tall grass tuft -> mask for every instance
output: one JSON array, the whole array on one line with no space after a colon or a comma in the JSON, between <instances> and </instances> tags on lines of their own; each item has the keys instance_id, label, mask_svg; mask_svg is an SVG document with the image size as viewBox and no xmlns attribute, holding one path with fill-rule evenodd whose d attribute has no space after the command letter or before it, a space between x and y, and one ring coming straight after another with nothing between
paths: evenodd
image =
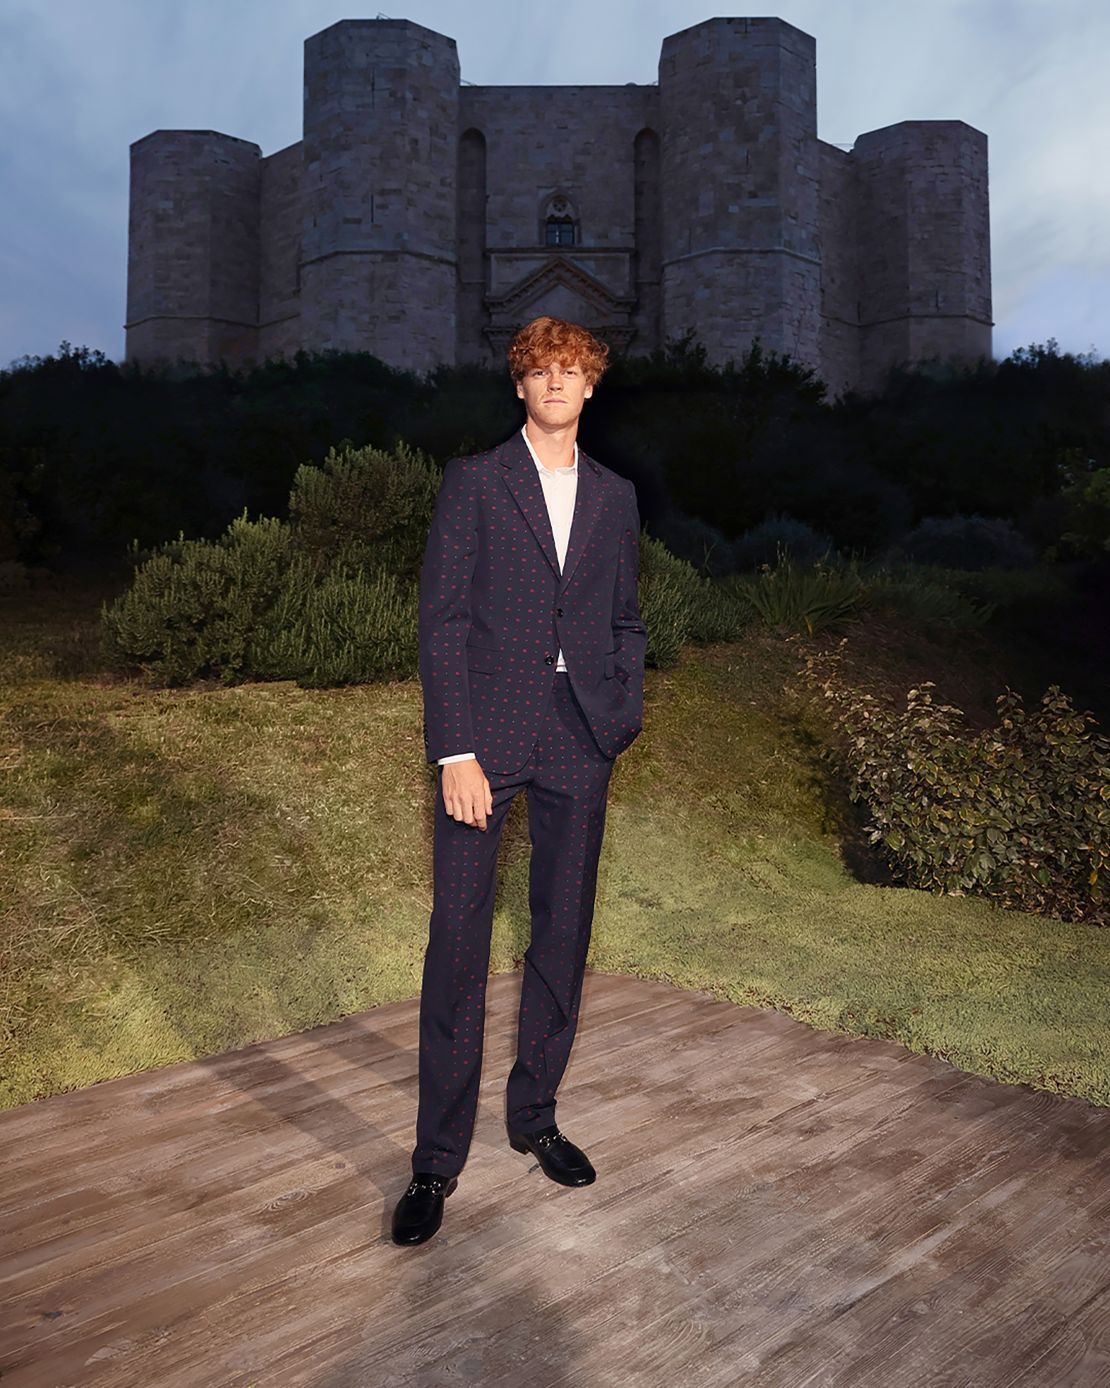
<instances>
[{"instance_id":1,"label":"tall grass tuft","mask_svg":"<svg viewBox=\"0 0 1110 1388\"><path fill-rule=\"evenodd\" d=\"M862 606L866 597L866 585L858 573L851 567L820 560L809 566L798 565L780 546L775 567L764 565L756 575L738 575L733 580L734 588L768 627L805 631L810 635L848 616Z\"/></svg>"}]
</instances>

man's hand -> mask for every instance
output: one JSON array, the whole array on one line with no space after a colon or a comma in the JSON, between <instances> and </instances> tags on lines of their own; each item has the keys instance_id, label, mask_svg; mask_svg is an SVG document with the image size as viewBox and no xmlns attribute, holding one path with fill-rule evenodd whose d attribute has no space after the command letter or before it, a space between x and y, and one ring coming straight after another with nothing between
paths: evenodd
<instances>
[{"instance_id":1,"label":"man's hand","mask_svg":"<svg viewBox=\"0 0 1110 1388\"><path fill-rule=\"evenodd\" d=\"M492 813L492 796L488 781L476 758L443 764L441 772L441 787L446 811L458 821L477 826L485 832L487 828L486 817Z\"/></svg>"}]
</instances>

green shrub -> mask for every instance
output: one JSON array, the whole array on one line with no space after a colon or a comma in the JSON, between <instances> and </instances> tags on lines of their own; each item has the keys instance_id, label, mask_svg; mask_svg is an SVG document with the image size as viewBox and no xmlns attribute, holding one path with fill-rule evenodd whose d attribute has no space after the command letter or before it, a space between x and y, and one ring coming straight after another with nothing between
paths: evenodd
<instances>
[{"instance_id":1,"label":"green shrub","mask_svg":"<svg viewBox=\"0 0 1110 1388\"><path fill-rule=\"evenodd\" d=\"M661 541L644 533L639 540L640 568L637 588L640 611L648 632L647 663L657 667L665 667L677 661L681 646L693 639L698 597L705 581L688 562L672 554Z\"/></svg>"},{"instance_id":2,"label":"green shrub","mask_svg":"<svg viewBox=\"0 0 1110 1388\"><path fill-rule=\"evenodd\" d=\"M987 624L996 611L996 604L989 601L978 601L941 579L926 577L918 574L899 577L891 574L876 574L868 584L867 604L875 609L887 607L916 622L965 629L982 627Z\"/></svg>"},{"instance_id":3,"label":"green shrub","mask_svg":"<svg viewBox=\"0 0 1110 1388\"><path fill-rule=\"evenodd\" d=\"M731 544L725 540L720 530L697 516L692 516L676 509L666 509L654 521L655 538L661 540L672 554L690 563L701 576L717 579L735 571L736 565L733 557Z\"/></svg>"},{"instance_id":4,"label":"green shrub","mask_svg":"<svg viewBox=\"0 0 1110 1388\"><path fill-rule=\"evenodd\" d=\"M292 551L289 527L273 517L251 522L244 515L234 520L217 542L179 538L164 545L138 566L131 587L110 604L100 606L104 651L111 658L132 662L164 684L177 685L196 677L217 677L226 684L249 675L247 652L261 618L281 592Z\"/></svg>"},{"instance_id":5,"label":"green shrub","mask_svg":"<svg viewBox=\"0 0 1110 1388\"><path fill-rule=\"evenodd\" d=\"M320 578L312 562L300 554L294 558L276 602L260 621L249 652L250 673L259 678L292 679L305 688L414 677L417 672L418 630L418 581L383 570L351 574L339 569Z\"/></svg>"},{"instance_id":6,"label":"green shrub","mask_svg":"<svg viewBox=\"0 0 1110 1388\"><path fill-rule=\"evenodd\" d=\"M45 450L41 447L19 447L0 441L0 564L31 563L41 558L57 557L58 545L42 542L42 523L36 509L40 499L41 481L45 468Z\"/></svg>"},{"instance_id":7,"label":"green shrub","mask_svg":"<svg viewBox=\"0 0 1110 1388\"><path fill-rule=\"evenodd\" d=\"M1024 568L1032 567L1037 557L1034 548L1009 518L974 514L967 515L928 516L887 551L887 557L968 570Z\"/></svg>"},{"instance_id":8,"label":"green shrub","mask_svg":"<svg viewBox=\"0 0 1110 1388\"><path fill-rule=\"evenodd\" d=\"M972 734L960 708L932 702L932 680L909 691L903 712L840 680L837 652L807 656L804 675L831 703L837 736L830 753L848 770L850 798L865 801L872 820L866 831L908 885L957 895L972 892L990 897L1006 906L1101 924L1110 923L1110 900L1106 888L1110 857L1110 739L1086 729L1095 719L1074 709L1058 685L1051 685L1034 713L1026 714L1019 694L1009 689L997 698L999 726Z\"/></svg>"},{"instance_id":9,"label":"green shrub","mask_svg":"<svg viewBox=\"0 0 1110 1388\"><path fill-rule=\"evenodd\" d=\"M330 451L321 469L306 465L298 470L290 500L291 521L237 518L217 541L176 539L145 554L132 544L137 569L130 588L110 606L101 607L105 654L136 664L163 683L174 685L196 678L215 677L226 683L248 678L289 678L313 686L412 676L416 673L418 575L440 477L428 458L400 443L393 453L344 446Z\"/></svg>"},{"instance_id":10,"label":"green shrub","mask_svg":"<svg viewBox=\"0 0 1110 1388\"><path fill-rule=\"evenodd\" d=\"M816 530L813 526L788 514L775 512L745 532L733 543L732 549L736 568L747 570L776 563L781 553L788 553L795 562L802 564L811 563L835 550L834 540L827 534Z\"/></svg>"},{"instance_id":11,"label":"green shrub","mask_svg":"<svg viewBox=\"0 0 1110 1388\"><path fill-rule=\"evenodd\" d=\"M745 601L739 590L736 575L730 575L720 580L706 580L698 593L691 628L690 640L700 645L708 645L739 640L756 619L750 604Z\"/></svg>"},{"instance_id":12,"label":"green shrub","mask_svg":"<svg viewBox=\"0 0 1110 1388\"><path fill-rule=\"evenodd\" d=\"M885 564L863 563L858 558L827 552L815 562L803 562L780 542L775 566L763 565L759 575L731 575L718 586L730 596L730 606L740 605L768 625L812 633L837 622L862 606L888 606L914 619L959 627L979 627L992 617L996 604L964 593L962 588L992 590L991 573L961 574L957 581L950 571L909 564L893 567ZM998 580L1012 582L1012 575L998 574ZM723 634L712 639L727 640L735 637ZM1020 583L1022 594L1029 585Z\"/></svg>"},{"instance_id":13,"label":"green shrub","mask_svg":"<svg viewBox=\"0 0 1110 1388\"><path fill-rule=\"evenodd\" d=\"M673 554L663 542L645 532L640 537L640 569L638 587L640 611L648 631L647 663L657 667L665 667L676 662L682 644L690 643L702 645L735 640L752 619L750 609L737 597L732 578L716 580L699 573L690 562Z\"/></svg>"},{"instance_id":14,"label":"green shrub","mask_svg":"<svg viewBox=\"0 0 1110 1388\"><path fill-rule=\"evenodd\" d=\"M1067 481L1061 492L1061 499L1066 507L1065 529L1059 538L1058 544L1051 546L1047 557L1086 558L1110 555L1110 467L1094 467L1094 459L1086 458L1082 449L1067 449L1060 471Z\"/></svg>"},{"instance_id":15,"label":"green shrub","mask_svg":"<svg viewBox=\"0 0 1110 1388\"><path fill-rule=\"evenodd\" d=\"M399 440L392 452L370 447L356 448L345 440L339 447L330 449L321 466L302 465L295 475L288 506L295 550L310 557L318 571L334 573L339 565L351 576L362 570L388 570L402 577L418 577L442 473L428 457Z\"/></svg>"},{"instance_id":16,"label":"green shrub","mask_svg":"<svg viewBox=\"0 0 1110 1388\"><path fill-rule=\"evenodd\" d=\"M1008 611L1027 612L1032 608L1066 601L1073 590L1067 576L1053 563L1041 563L1029 569L1003 569L993 568L974 570L937 567L923 570L910 566L915 573L928 573L932 578L973 601L989 604L1000 614Z\"/></svg>"}]
</instances>

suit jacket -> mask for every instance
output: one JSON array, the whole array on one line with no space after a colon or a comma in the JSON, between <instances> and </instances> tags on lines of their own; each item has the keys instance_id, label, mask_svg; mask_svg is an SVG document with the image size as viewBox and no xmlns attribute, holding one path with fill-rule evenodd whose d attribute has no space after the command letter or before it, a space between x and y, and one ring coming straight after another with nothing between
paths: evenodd
<instances>
[{"instance_id":1,"label":"suit jacket","mask_svg":"<svg viewBox=\"0 0 1110 1388\"><path fill-rule=\"evenodd\" d=\"M579 473L564 570L560 569L542 484L519 428L507 441L485 452L450 459L445 466L424 553L419 590L419 669L424 701L423 737L428 761L472 749L485 772L512 774L523 768L534 748L555 676L555 660L561 647L571 683L601 753L612 759L633 742L642 728L644 664L647 635L638 607L639 517L634 485L579 449Z\"/></svg>"}]
</instances>

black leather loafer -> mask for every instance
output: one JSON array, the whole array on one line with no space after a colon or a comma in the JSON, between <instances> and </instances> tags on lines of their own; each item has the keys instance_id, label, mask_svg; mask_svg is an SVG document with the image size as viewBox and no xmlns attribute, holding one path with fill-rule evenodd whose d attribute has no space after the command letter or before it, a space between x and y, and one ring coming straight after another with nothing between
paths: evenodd
<instances>
[{"instance_id":1,"label":"black leather loafer","mask_svg":"<svg viewBox=\"0 0 1110 1388\"><path fill-rule=\"evenodd\" d=\"M565 1186L585 1186L596 1180L596 1172L585 1153L560 1132L556 1124L526 1133L508 1131L509 1145L518 1152L529 1152L533 1154L544 1172L551 1179Z\"/></svg>"},{"instance_id":2,"label":"black leather loafer","mask_svg":"<svg viewBox=\"0 0 1110 1388\"><path fill-rule=\"evenodd\" d=\"M410 1245L422 1243L433 1236L441 1225L445 1198L453 1192L457 1185L457 1178L428 1173L416 1173L395 1207L392 1222L392 1239L395 1244Z\"/></svg>"}]
</instances>

